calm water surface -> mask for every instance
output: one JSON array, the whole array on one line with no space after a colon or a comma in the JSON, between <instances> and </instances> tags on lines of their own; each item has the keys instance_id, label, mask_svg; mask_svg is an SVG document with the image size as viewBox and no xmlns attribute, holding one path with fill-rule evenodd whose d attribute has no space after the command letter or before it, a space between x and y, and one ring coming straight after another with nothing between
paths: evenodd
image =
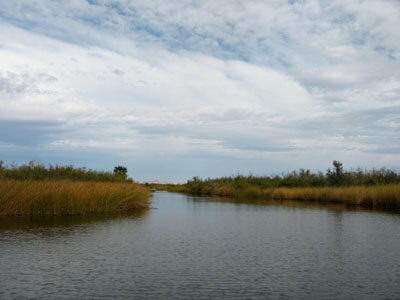
<instances>
[{"instance_id":1,"label":"calm water surface","mask_svg":"<svg viewBox=\"0 0 400 300\"><path fill-rule=\"evenodd\" d=\"M0 298L132 298L167 299L192 298L239 298L331 298L400 298L400 215L367 211L349 211L342 207L312 206L297 206L292 203L259 203L255 205L243 203L231 203L210 198L195 198L177 194L157 192L153 197L153 209L136 215L123 216L43 218L0 218Z\"/></svg>"}]
</instances>

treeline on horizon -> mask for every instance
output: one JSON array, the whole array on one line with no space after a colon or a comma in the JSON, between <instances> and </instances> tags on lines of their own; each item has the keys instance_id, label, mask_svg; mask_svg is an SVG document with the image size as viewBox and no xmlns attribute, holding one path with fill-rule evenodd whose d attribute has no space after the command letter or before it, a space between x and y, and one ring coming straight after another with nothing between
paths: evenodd
<instances>
[{"instance_id":1,"label":"treeline on horizon","mask_svg":"<svg viewBox=\"0 0 400 300\"><path fill-rule=\"evenodd\" d=\"M285 187L291 188L310 187L325 187L368 186L400 184L400 174L392 170L386 168L367 170L358 169L354 171L344 171L342 163L335 160L333 163L333 168L329 168L326 173L319 172L317 173L311 173L310 170L300 169L299 171L295 171L283 176L255 176L251 175L247 176L241 175L211 179L212 178L202 179L195 176L184 185L189 193L196 194L206 194L216 187L224 187L236 189L243 189L250 186L262 189Z\"/></svg>"},{"instance_id":2,"label":"treeline on horizon","mask_svg":"<svg viewBox=\"0 0 400 300\"><path fill-rule=\"evenodd\" d=\"M114 168L114 172L98 171L85 168L86 167L77 168L71 165L62 166L58 164L54 166L50 164L48 167L37 161L31 161L27 164L19 165L15 163L6 164L0 159L0 179L31 180L49 180L47 179L58 180L88 181L109 182L133 182L133 179L127 177L127 169L122 166L117 166Z\"/></svg>"}]
</instances>

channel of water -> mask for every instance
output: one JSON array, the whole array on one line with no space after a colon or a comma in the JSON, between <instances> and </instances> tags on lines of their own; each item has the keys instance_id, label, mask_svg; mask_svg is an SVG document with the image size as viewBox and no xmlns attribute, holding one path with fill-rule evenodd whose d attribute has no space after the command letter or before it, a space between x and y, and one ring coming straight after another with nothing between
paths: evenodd
<instances>
[{"instance_id":1,"label":"channel of water","mask_svg":"<svg viewBox=\"0 0 400 300\"><path fill-rule=\"evenodd\" d=\"M347 208L339 205L324 205L290 202L236 202L229 199L218 199L203 197L192 197L174 193L156 192L152 198L152 209L132 215L83 217L10 218L0 217L0 298L94 298L203 299L311 298L400 298L400 215L388 213Z\"/></svg>"}]
</instances>

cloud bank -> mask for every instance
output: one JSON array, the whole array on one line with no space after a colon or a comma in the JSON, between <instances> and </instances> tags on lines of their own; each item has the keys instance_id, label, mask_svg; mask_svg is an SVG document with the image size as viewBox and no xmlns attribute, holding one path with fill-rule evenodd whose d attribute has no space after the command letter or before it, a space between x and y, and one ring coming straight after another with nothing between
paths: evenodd
<instances>
[{"instance_id":1,"label":"cloud bank","mask_svg":"<svg viewBox=\"0 0 400 300\"><path fill-rule=\"evenodd\" d=\"M0 1L0 159L24 162L34 158L46 163L69 163L100 169L110 169L117 164L127 165L131 176L138 180L184 180L194 175L207 176L230 175L236 173L275 174L302 167L314 170L325 170L333 159L340 159L347 168L384 166L400 170L400 62L400 4L396 1L254 1L90 1L76 0L67 2L47 1Z\"/></svg>"}]
</instances>

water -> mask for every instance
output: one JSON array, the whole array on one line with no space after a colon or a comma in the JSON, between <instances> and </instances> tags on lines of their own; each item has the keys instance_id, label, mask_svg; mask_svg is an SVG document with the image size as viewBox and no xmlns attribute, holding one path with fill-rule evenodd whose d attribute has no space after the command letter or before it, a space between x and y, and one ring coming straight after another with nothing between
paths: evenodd
<instances>
[{"instance_id":1,"label":"water","mask_svg":"<svg viewBox=\"0 0 400 300\"><path fill-rule=\"evenodd\" d=\"M0 298L128 298L171 299L189 298L204 299L215 298L244 299L269 298L400 298L400 215L369 211L349 210L340 206L322 206L288 202L250 203L235 203L209 198L195 198L177 194L157 192L153 197L153 209L135 215L90 217L26 218L0 218Z\"/></svg>"}]
</instances>

